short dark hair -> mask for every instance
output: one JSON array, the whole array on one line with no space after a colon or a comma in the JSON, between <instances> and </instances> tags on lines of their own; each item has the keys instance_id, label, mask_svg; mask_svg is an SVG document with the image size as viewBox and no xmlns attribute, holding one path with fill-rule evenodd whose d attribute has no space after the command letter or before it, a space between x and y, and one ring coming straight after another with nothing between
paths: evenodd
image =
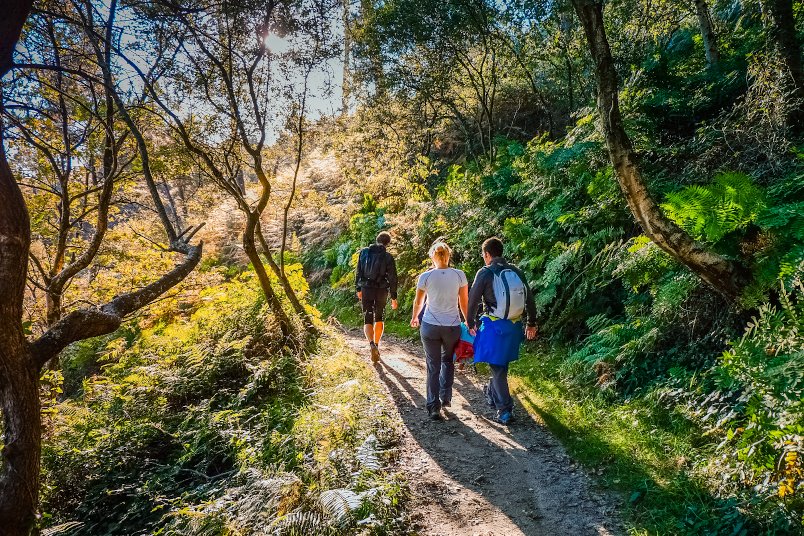
<instances>
[{"instance_id":1,"label":"short dark hair","mask_svg":"<svg viewBox=\"0 0 804 536\"><path fill-rule=\"evenodd\" d=\"M489 254L493 257L502 257L504 248L502 241L496 237L491 237L484 241L482 245L482 251Z\"/></svg>"},{"instance_id":2,"label":"short dark hair","mask_svg":"<svg viewBox=\"0 0 804 536\"><path fill-rule=\"evenodd\" d=\"M385 231L383 231L378 234L376 238L376 242L385 246L389 245L391 241L391 234Z\"/></svg>"}]
</instances>

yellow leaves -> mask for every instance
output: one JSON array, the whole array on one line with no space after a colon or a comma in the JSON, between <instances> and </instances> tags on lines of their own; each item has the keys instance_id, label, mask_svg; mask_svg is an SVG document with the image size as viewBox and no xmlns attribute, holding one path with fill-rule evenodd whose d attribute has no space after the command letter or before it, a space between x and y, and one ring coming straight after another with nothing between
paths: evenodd
<instances>
[{"instance_id":1,"label":"yellow leaves","mask_svg":"<svg viewBox=\"0 0 804 536\"><path fill-rule=\"evenodd\" d=\"M781 477L779 482L778 495L781 498L789 497L795 494L804 484L804 471L801 464L801 456L796 447L796 442L789 440L785 440L784 445L785 451L780 461L781 469Z\"/></svg>"},{"instance_id":2,"label":"yellow leaves","mask_svg":"<svg viewBox=\"0 0 804 536\"><path fill-rule=\"evenodd\" d=\"M789 478L780 483L778 493L779 497L783 498L787 496L795 494L795 489L794 485L796 480Z\"/></svg>"}]
</instances>

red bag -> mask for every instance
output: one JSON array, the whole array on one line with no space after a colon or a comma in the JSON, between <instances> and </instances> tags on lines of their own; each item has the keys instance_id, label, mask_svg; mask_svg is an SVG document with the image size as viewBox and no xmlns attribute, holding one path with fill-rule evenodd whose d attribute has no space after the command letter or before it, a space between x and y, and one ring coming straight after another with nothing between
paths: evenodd
<instances>
[{"instance_id":1,"label":"red bag","mask_svg":"<svg viewBox=\"0 0 804 536\"><path fill-rule=\"evenodd\" d=\"M454 352L455 352L454 358L458 362L470 360L474 357L474 349L473 344L467 341L463 340L459 340Z\"/></svg>"}]
</instances>

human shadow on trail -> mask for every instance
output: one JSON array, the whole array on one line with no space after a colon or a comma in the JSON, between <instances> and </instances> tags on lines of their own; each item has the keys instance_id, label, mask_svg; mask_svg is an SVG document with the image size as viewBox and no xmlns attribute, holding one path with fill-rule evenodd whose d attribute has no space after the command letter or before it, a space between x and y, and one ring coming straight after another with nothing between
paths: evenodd
<instances>
[{"instance_id":1,"label":"human shadow on trail","mask_svg":"<svg viewBox=\"0 0 804 536\"><path fill-rule=\"evenodd\" d=\"M375 369L396 402L402 419L411 436L442 470L458 484L481 495L525 535L560 534L597 535L613 528L599 512L599 507L585 496L579 497L576 492L582 487L579 482L573 489L560 488L550 476L567 472L568 461L560 450L549 444L549 433L526 412L519 409L516 423L506 427L489 421L495 411L486 406L483 392L465 375L471 372L457 373L454 387L453 408L446 408L448 421L435 422L428 419L424 394L425 359L410 358L404 347L395 345L389 360L375 364ZM415 480L412 485L421 500L439 504L447 512L455 511L454 485L447 481L432 481L425 487L417 488ZM413 480L430 470L425 459L409 461L407 469ZM491 515L488 508L472 505L480 521L490 521L479 514ZM394 367L397 362L412 371L409 376ZM467 518L465 529L472 533L471 520ZM577 477L571 476L572 482L578 482Z\"/></svg>"}]
</instances>

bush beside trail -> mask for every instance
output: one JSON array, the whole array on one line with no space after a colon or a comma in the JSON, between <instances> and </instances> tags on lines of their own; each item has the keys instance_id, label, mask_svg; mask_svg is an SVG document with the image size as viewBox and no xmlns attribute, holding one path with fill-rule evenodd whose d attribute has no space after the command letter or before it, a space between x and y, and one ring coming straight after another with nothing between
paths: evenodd
<instances>
[{"instance_id":1,"label":"bush beside trail","mask_svg":"<svg viewBox=\"0 0 804 536\"><path fill-rule=\"evenodd\" d=\"M716 251L749 265L752 281L736 305L730 306L698 278L643 236L626 209L591 119L582 119L569 137L556 143L537 138L526 144L501 139L494 159L480 159L434 168L430 190L404 206L368 197L340 237L321 255L309 254L310 269L331 269L330 288L313 290L322 308L352 322L352 254L366 237L381 229L391 229L399 265L402 319L410 309L414 277L427 267L427 246L441 236L455 249L455 265L472 275L480 266L478 247L484 238L496 234L506 243L506 255L528 273L539 309L542 340L556 347L548 360L551 370L536 366L532 385L550 384L565 389L568 405L595 399L594 410L601 420L616 416L637 401L677 421L688 450L677 456L686 460L672 472L683 492L678 499L686 506L668 514L660 502L636 501L635 510L658 507L662 523L635 521L635 528L672 527L671 532L721 531L729 524L769 533L794 533L802 528L802 396L801 281L804 270L800 216L803 201L801 159L789 159L775 176L731 171L694 179L695 160L686 168L689 184L664 179L680 161L670 158L650 165L653 189L659 193L664 212L684 229ZM391 321L388 328L410 336L408 329ZM688 522L700 510L708 521ZM622 439L624 429L604 431ZM626 494L638 491L621 479ZM603 455L590 464L606 463ZM731 513L723 518L721 507Z\"/></svg>"},{"instance_id":2,"label":"bush beside trail","mask_svg":"<svg viewBox=\"0 0 804 536\"><path fill-rule=\"evenodd\" d=\"M328 331L314 343L282 344L252 272L218 269L225 279L203 290L190 310L151 326L132 322L114 335L78 344L63 357L66 384L72 386L66 398L57 397L63 381L54 373L45 384L50 396L43 461L45 478L42 526L69 528L73 535L134 534L351 534L359 524L364 534L393 534L398 524L405 483L386 469L389 464L387 449L397 441L398 429L368 366L345 347L338 333Z\"/></svg>"}]
</instances>

